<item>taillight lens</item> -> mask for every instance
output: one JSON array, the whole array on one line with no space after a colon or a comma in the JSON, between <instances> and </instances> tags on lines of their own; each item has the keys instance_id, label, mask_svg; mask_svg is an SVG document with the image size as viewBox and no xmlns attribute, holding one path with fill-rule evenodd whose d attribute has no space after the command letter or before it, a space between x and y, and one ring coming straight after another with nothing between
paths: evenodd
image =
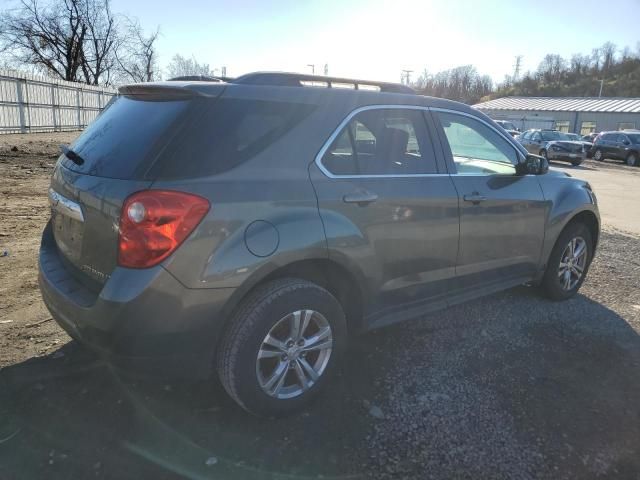
<instances>
[{"instance_id":1,"label":"taillight lens","mask_svg":"<svg viewBox=\"0 0 640 480\"><path fill-rule=\"evenodd\" d=\"M125 267L134 268L146 268L157 264L166 258L179 246L201 221L208 211L210 207L208 200L196 195L176 191L148 190L136 193L127 198L123 206L120 218L119 233L118 264Z\"/></svg>"}]
</instances>

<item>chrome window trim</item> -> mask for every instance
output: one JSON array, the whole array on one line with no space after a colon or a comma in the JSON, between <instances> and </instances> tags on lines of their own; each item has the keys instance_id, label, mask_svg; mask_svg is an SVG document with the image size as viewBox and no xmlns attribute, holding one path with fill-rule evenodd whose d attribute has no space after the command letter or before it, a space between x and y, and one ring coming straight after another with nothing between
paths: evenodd
<instances>
[{"instance_id":1,"label":"chrome window trim","mask_svg":"<svg viewBox=\"0 0 640 480\"><path fill-rule=\"evenodd\" d=\"M314 162L326 177L336 179L350 179L373 178L413 178L442 176L447 174L445 173L404 174L357 175L337 175L332 173L322 165L321 159L337 137L351 120L359 113L365 111L387 109L400 110L404 109L409 110L419 110L428 111L429 107L412 105L388 105L369 105L356 108L347 115L334 131L325 143L316 156Z\"/></svg>"},{"instance_id":2,"label":"chrome window trim","mask_svg":"<svg viewBox=\"0 0 640 480\"><path fill-rule=\"evenodd\" d=\"M51 208L69 217L81 222L84 222L84 217L80 205L57 193L51 188L49 188L48 195Z\"/></svg>"},{"instance_id":3,"label":"chrome window trim","mask_svg":"<svg viewBox=\"0 0 640 480\"><path fill-rule=\"evenodd\" d=\"M321 160L324 155L338 136L346 126L358 113L371 110L390 109L399 110L403 109L442 112L461 115L474 119L483 123L488 127L497 133L511 145L514 149L518 158L523 159L523 154L513 143L513 139L509 139L508 137L482 118L465 112L437 107L432 107L412 105L385 105L369 105L357 108L352 111L345 117L323 145L319 152L316 156L314 162L324 175L329 178L336 179L382 178L410 178L433 177L440 177L447 175L475 176L471 175L446 172L440 173L410 174L391 174L369 175L337 175L332 173L324 167ZM479 176L487 176L485 175L476 175Z\"/></svg>"}]
</instances>

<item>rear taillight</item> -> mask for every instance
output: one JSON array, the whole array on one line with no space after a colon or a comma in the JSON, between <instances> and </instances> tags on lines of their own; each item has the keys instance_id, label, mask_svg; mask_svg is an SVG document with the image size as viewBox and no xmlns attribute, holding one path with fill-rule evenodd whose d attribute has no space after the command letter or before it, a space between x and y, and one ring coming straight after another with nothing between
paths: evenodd
<instances>
[{"instance_id":1,"label":"rear taillight","mask_svg":"<svg viewBox=\"0 0 640 480\"><path fill-rule=\"evenodd\" d=\"M207 199L191 194L176 191L148 190L135 193L126 199L121 212L119 228L118 265L131 268L146 268L157 264L169 256L186 238L200 222L209 210L210 205Z\"/></svg>"}]
</instances>

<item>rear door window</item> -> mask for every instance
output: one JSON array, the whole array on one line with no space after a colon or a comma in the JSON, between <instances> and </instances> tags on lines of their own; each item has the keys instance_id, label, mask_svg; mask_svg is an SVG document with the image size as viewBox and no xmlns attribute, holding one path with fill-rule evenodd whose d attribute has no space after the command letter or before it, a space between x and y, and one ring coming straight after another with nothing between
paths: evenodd
<instances>
[{"instance_id":1,"label":"rear door window","mask_svg":"<svg viewBox=\"0 0 640 480\"><path fill-rule=\"evenodd\" d=\"M410 109L372 109L358 113L342 130L322 158L322 163L327 170L334 175L389 176L436 173L437 171L432 145L428 140L421 111Z\"/></svg>"}]
</instances>

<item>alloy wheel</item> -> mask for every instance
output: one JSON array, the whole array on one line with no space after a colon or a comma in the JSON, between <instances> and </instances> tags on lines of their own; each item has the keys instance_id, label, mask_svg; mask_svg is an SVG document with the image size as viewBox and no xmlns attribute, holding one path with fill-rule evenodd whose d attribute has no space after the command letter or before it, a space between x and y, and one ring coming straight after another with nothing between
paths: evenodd
<instances>
[{"instance_id":1,"label":"alloy wheel","mask_svg":"<svg viewBox=\"0 0 640 480\"><path fill-rule=\"evenodd\" d=\"M581 237L573 237L565 248L562 254L558 270L558 276L562 288L566 291L572 290L577 285L584 274L588 256L586 241Z\"/></svg>"},{"instance_id":2,"label":"alloy wheel","mask_svg":"<svg viewBox=\"0 0 640 480\"><path fill-rule=\"evenodd\" d=\"M635 154L631 154L627 157L626 162L626 164L630 166L636 166L638 163L638 159L636 155Z\"/></svg>"},{"instance_id":3,"label":"alloy wheel","mask_svg":"<svg viewBox=\"0 0 640 480\"><path fill-rule=\"evenodd\" d=\"M293 312L280 319L269 331L262 342L257 355L256 364L256 374L261 388L267 395L279 399L287 399L301 395L313 386L325 371L331 355L333 344L332 330L329 323L325 317L317 311L305 309Z\"/></svg>"}]
</instances>

